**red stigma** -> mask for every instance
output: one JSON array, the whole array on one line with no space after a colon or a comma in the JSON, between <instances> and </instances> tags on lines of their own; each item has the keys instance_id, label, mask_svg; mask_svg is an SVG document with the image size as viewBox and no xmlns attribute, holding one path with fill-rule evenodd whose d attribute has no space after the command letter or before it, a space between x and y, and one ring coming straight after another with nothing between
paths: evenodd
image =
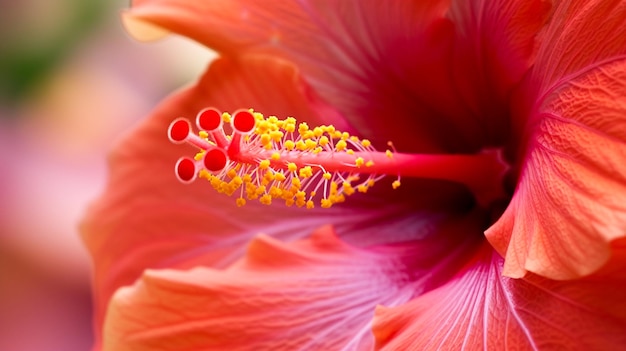
<instances>
[{"instance_id":1,"label":"red stigma","mask_svg":"<svg viewBox=\"0 0 626 351\"><path fill-rule=\"evenodd\" d=\"M168 136L171 141L175 143L180 143L184 142L187 138L189 134L191 127L189 122L185 119L180 118L176 120L170 124L168 132Z\"/></svg>"},{"instance_id":2,"label":"red stigma","mask_svg":"<svg viewBox=\"0 0 626 351\"><path fill-rule=\"evenodd\" d=\"M195 165L194 161L188 158L181 158L177 163L175 168L177 177L181 182L186 183L192 182L196 176L196 172Z\"/></svg>"},{"instance_id":3,"label":"red stigma","mask_svg":"<svg viewBox=\"0 0 626 351\"><path fill-rule=\"evenodd\" d=\"M222 120L221 113L217 110L213 108L207 108L199 112L196 119L196 123L199 128L206 131L213 131L218 129L222 124Z\"/></svg>"},{"instance_id":4,"label":"red stigma","mask_svg":"<svg viewBox=\"0 0 626 351\"><path fill-rule=\"evenodd\" d=\"M225 152L221 149L216 148L207 151L204 158L204 164L207 170L212 172L216 172L220 171L224 169L227 163L227 156Z\"/></svg>"},{"instance_id":5,"label":"red stigma","mask_svg":"<svg viewBox=\"0 0 626 351\"><path fill-rule=\"evenodd\" d=\"M233 126L235 130L241 133L249 133L254 129L256 122L255 118L252 113L246 110L240 110L235 113L233 117Z\"/></svg>"}]
</instances>

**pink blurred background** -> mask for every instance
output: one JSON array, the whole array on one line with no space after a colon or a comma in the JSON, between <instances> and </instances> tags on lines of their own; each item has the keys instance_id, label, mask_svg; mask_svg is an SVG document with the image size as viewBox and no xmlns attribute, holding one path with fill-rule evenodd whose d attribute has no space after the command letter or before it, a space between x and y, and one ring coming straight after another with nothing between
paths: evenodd
<instances>
[{"instance_id":1,"label":"pink blurred background","mask_svg":"<svg viewBox=\"0 0 626 351\"><path fill-rule=\"evenodd\" d=\"M0 0L0 351L69 351L90 349L92 340L89 258L80 241L77 224L85 208L102 190L106 181L106 153L122 133L143 117L167 94L197 77L213 56L211 52L182 38L173 37L154 44L136 43L124 33L118 14L129 2L118 0Z\"/></svg>"}]
</instances>

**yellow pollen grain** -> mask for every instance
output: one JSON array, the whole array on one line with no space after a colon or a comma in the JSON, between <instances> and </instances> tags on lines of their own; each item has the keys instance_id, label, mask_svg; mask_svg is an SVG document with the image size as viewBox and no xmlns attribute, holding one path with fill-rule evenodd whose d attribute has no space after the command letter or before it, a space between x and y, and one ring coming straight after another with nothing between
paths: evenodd
<instances>
[{"instance_id":1,"label":"yellow pollen grain","mask_svg":"<svg viewBox=\"0 0 626 351\"><path fill-rule=\"evenodd\" d=\"M208 132L204 131L199 131L198 135L199 135L200 138L207 139L209 135Z\"/></svg>"},{"instance_id":2,"label":"yellow pollen grain","mask_svg":"<svg viewBox=\"0 0 626 351\"><path fill-rule=\"evenodd\" d=\"M367 161L365 165L367 166L365 167L372 167L374 165L374 161L370 160L368 161Z\"/></svg>"},{"instance_id":3,"label":"yellow pollen grain","mask_svg":"<svg viewBox=\"0 0 626 351\"><path fill-rule=\"evenodd\" d=\"M318 142L319 145L323 147L327 145L328 145L329 141L328 137L326 136L321 136Z\"/></svg>"},{"instance_id":4,"label":"yellow pollen grain","mask_svg":"<svg viewBox=\"0 0 626 351\"><path fill-rule=\"evenodd\" d=\"M269 194L265 194L261 196L259 200L260 203L266 205L270 205L272 201L272 199L270 195Z\"/></svg>"},{"instance_id":5,"label":"yellow pollen grain","mask_svg":"<svg viewBox=\"0 0 626 351\"><path fill-rule=\"evenodd\" d=\"M307 178L312 176L313 172L312 173L312 168L309 166L305 166L299 170L299 176L303 178Z\"/></svg>"},{"instance_id":6,"label":"yellow pollen grain","mask_svg":"<svg viewBox=\"0 0 626 351\"><path fill-rule=\"evenodd\" d=\"M205 154L205 152L204 151L200 151L202 152L198 152L194 157L194 160L198 161L202 160Z\"/></svg>"},{"instance_id":7,"label":"yellow pollen grain","mask_svg":"<svg viewBox=\"0 0 626 351\"><path fill-rule=\"evenodd\" d=\"M295 144L293 140L287 140L286 142L285 140L284 146L286 150L290 151L294 150L295 146Z\"/></svg>"},{"instance_id":8,"label":"yellow pollen grain","mask_svg":"<svg viewBox=\"0 0 626 351\"><path fill-rule=\"evenodd\" d=\"M401 184L399 180L397 180L392 183L392 187L394 190L400 187Z\"/></svg>"},{"instance_id":9,"label":"yellow pollen grain","mask_svg":"<svg viewBox=\"0 0 626 351\"><path fill-rule=\"evenodd\" d=\"M365 163L364 159L361 157L357 157L355 161L356 168L357 167L359 168L364 165Z\"/></svg>"},{"instance_id":10,"label":"yellow pollen grain","mask_svg":"<svg viewBox=\"0 0 626 351\"><path fill-rule=\"evenodd\" d=\"M391 159L392 157L393 159L393 155L391 151L390 150L386 150L385 153L387 157Z\"/></svg>"},{"instance_id":11,"label":"yellow pollen grain","mask_svg":"<svg viewBox=\"0 0 626 351\"><path fill-rule=\"evenodd\" d=\"M342 151L346 149L347 145L347 144L345 140L339 140L335 146L335 149L338 151Z\"/></svg>"},{"instance_id":12,"label":"yellow pollen grain","mask_svg":"<svg viewBox=\"0 0 626 351\"><path fill-rule=\"evenodd\" d=\"M307 123L305 122L303 122L299 124L298 128L298 132L301 134L303 134L309 130L309 127Z\"/></svg>"},{"instance_id":13,"label":"yellow pollen grain","mask_svg":"<svg viewBox=\"0 0 626 351\"><path fill-rule=\"evenodd\" d=\"M284 174L280 172L275 174L275 179L280 182L284 181L286 178Z\"/></svg>"},{"instance_id":14,"label":"yellow pollen grain","mask_svg":"<svg viewBox=\"0 0 626 351\"><path fill-rule=\"evenodd\" d=\"M259 168L263 170L264 170L268 169L270 165L270 161L266 159L267 160L261 160L263 161L259 162Z\"/></svg>"},{"instance_id":15,"label":"yellow pollen grain","mask_svg":"<svg viewBox=\"0 0 626 351\"><path fill-rule=\"evenodd\" d=\"M225 112L222 115L222 119L224 123L230 123L232 119L231 115L229 113Z\"/></svg>"}]
</instances>

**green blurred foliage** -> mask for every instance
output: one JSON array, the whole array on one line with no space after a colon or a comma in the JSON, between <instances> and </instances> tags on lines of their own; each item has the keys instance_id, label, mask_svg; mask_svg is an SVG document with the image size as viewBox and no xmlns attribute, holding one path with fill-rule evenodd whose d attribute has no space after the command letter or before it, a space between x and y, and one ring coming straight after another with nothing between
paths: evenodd
<instances>
[{"instance_id":1,"label":"green blurred foliage","mask_svg":"<svg viewBox=\"0 0 626 351\"><path fill-rule=\"evenodd\" d=\"M100 0L0 0L0 104L10 108L19 104L28 97L69 54L99 25L106 16L112 1Z\"/></svg>"}]
</instances>

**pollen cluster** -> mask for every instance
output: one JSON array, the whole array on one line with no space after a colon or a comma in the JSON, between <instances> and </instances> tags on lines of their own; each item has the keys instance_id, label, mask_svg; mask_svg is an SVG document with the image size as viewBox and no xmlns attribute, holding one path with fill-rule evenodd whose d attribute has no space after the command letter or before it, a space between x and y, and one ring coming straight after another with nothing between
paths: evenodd
<instances>
[{"instance_id":1,"label":"pollen cluster","mask_svg":"<svg viewBox=\"0 0 626 351\"><path fill-rule=\"evenodd\" d=\"M196 121L200 131L197 135L193 134L188 120L178 119L170 124L169 137L173 143L185 142L200 148L193 159L184 158L178 161L176 171L179 180L186 183L198 178L205 179L219 193L237 197L236 204L242 206L252 199L268 206L277 200L283 202L288 206L329 208L335 204L346 201L346 197L358 192L365 193L378 180L384 176L374 174L367 170L375 164L370 155L377 152L369 141L338 130L333 125L324 125L311 128L306 122L298 123L292 116L282 120L274 116L266 117L252 110L239 110L232 115L212 109L205 109L198 114ZM223 123L229 123L230 135L225 135ZM393 154L387 149L386 156L391 159Z\"/></svg>"}]
</instances>

